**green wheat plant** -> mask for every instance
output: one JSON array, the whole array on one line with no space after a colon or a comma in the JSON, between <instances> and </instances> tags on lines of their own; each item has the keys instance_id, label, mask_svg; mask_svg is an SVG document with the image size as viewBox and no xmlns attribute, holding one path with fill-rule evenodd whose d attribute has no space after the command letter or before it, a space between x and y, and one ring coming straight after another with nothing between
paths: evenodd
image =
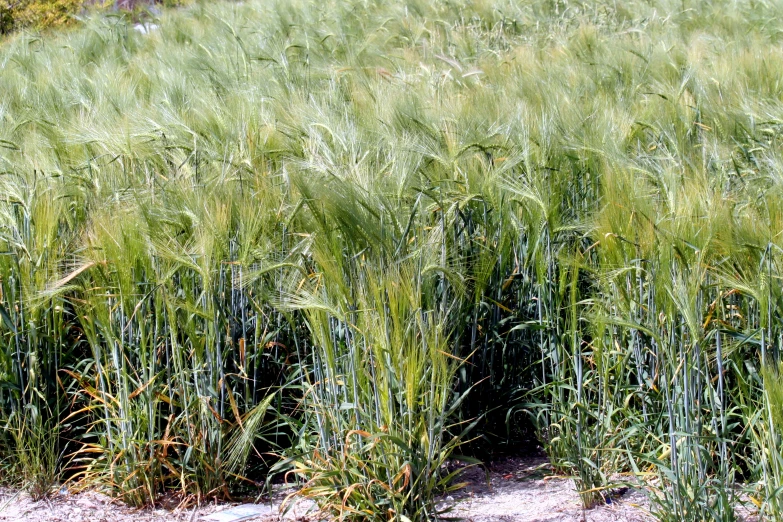
<instances>
[{"instance_id":1,"label":"green wheat plant","mask_svg":"<svg viewBox=\"0 0 783 522\"><path fill-rule=\"evenodd\" d=\"M780 0L602 2L586 0L478 1L256 0L244 2L198 2L152 15L144 32L124 13L86 13L61 32L16 31L0 41L0 416L3 481L31 486L41 494L58 480L82 481L137 505L153 504L167 494L192 504L268 487L276 474L287 476L334 518L354 520L436 520L440 496L459 485L459 466L542 447L558 473L573 478L585 508L600 504L617 485L632 484L648 492L653 513L659 520L736 520L742 508L780 521L783 478L779 380L782 342L783 116ZM17 446L46 448L42 454L16 451Z\"/></svg>"}]
</instances>

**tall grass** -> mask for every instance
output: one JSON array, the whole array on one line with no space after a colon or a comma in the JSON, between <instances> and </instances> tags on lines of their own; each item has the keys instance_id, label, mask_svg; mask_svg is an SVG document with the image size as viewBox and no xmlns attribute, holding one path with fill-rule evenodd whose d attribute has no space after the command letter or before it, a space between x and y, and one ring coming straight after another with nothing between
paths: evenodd
<instances>
[{"instance_id":1,"label":"tall grass","mask_svg":"<svg viewBox=\"0 0 783 522\"><path fill-rule=\"evenodd\" d=\"M781 520L780 365L783 301L780 286L782 203L780 2L768 1L644 2L388 2L336 0L201 4L161 15L157 30L141 35L121 15L97 16L64 35L17 34L4 41L0 53L0 400L3 424L31 442L50 426L49 454L31 467L4 442L0 460L32 488L68 477L102 485L135 505L175 490L187 500L229 495L242 484L259 484L271 469L291 471L303 480L303 491L341 519L437 519L434 498L453 485L445 463L519 450L532 429L559 471L573 476L586 506L598 504L618 473L629 473L647 486L660 520L734 520L733 507L745 498L768 519Z\"/></svg>"}]
</instances>

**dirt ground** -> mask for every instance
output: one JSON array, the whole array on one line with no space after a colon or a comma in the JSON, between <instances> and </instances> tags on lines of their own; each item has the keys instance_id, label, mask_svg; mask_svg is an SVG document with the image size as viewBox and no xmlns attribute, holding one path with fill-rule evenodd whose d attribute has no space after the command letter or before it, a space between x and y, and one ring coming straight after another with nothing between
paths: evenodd
<instances>
[{"instance_id":1,"label":"dirt ground","mask_svg":"<svg viewBox=\"0 0 783 522\"><path fill-rule=\"evenodd\" d=\"M469 484L454 495L441 499L440 507L452 507L451 511L447 516L471 522L575 522L579 521L600 522L646 522L653 519L647 510L646 496L642 492L631 489L617 492L607 505L583 511L572 480L551 476L546 459L538 457L505 459L494 464L486 471L477 467L466 471L461 478ZM34 503L25 494L9 490L0 490L0 521L7 522L208 522L218 513L236 507L231 504L208 504L197 508L168 510L160 509L132 509L96 492L67 493L63 490L49 499ZM245 520L260 522L275 522L284 520L313 522L325 519L315 514L315 506L309 501L300 501L283 517L277 513L281 502L290 489L277 491L266 506L257 506L259 515Z\"/></svg>"},{"instance_id":2,"label":"dirt ground","mask_svg":"<svg viewBox=\"0 0 783 522\"><path fill-rule=\"evenodd\" d=\"M608 504L584 511L572 480L554 476L546 458L542 457L504 459L491 465L488 470L473 468L464 473L462 479L469 484L450 498L444 499L442 506L453 505L450 516L470 522L642 522L652 521L653 517L649 514L647 497L642 491L625 488L610 491L607 495Z\"/></svg>"}]
</instances>

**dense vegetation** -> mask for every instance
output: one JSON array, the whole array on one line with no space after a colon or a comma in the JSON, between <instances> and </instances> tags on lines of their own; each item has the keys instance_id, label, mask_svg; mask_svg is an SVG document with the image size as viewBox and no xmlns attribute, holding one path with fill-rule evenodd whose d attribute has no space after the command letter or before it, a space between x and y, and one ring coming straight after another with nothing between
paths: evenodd
<instances>
[{"instance_id":1,"label":"dense vegetation","mask_svg":"<svg viewBox=\"0 0 783 522\"><path fill-rule=\"evenodd\" d=\"M80 18L99 11L123 12L125 15L139 19L150 13L155 11L157 6L170 7L187 5L191 0L0 0L0 35L22 30L45 30L74 24Z\"/></svg>"},{"instance_id":2,"label":"dense vegetation","mask_svg":"<svg viewBox=\"0 0 783 522\"><path fill-rule=\"evenodd\" d=\"M777 0L483 1L282 0L198 5L162 15L158 29L141 35L124 15L95 16L78 28L40 38L28 32L10 37L0 48L0 477L44 496L60 479L100 485L134 504L149 503L167 491L200 500L264 481L270 472L291 470L304 481L302 491L347 520L415 520L436 519L433 498L452 483L446 463L491 457L483 448L525 452L530 427L558 470L574 476L585 505L595 504L620 474L647 483L660 521L734 520L732 506L743 500L769 520L783 520L783 293L781 289L783 206L783 3Z\"/></svg>"}]
</instances>

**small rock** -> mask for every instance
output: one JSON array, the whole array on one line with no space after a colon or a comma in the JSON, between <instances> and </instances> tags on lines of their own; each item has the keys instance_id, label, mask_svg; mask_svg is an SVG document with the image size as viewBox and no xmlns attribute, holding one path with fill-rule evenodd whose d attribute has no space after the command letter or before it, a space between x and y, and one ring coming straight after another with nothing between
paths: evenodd
<instances>
[{"instance_id":1,"label":"small rock","mask_svg":"<svg viewBox=\"0 0 783 522\"><path fill-rule=\"evenodd\" d=\"M272 513L272 509L269 505L255 504L243 504L202 517L201 520L211 522L237 522L254 518Z\"/></svg>"}]
</instances>

